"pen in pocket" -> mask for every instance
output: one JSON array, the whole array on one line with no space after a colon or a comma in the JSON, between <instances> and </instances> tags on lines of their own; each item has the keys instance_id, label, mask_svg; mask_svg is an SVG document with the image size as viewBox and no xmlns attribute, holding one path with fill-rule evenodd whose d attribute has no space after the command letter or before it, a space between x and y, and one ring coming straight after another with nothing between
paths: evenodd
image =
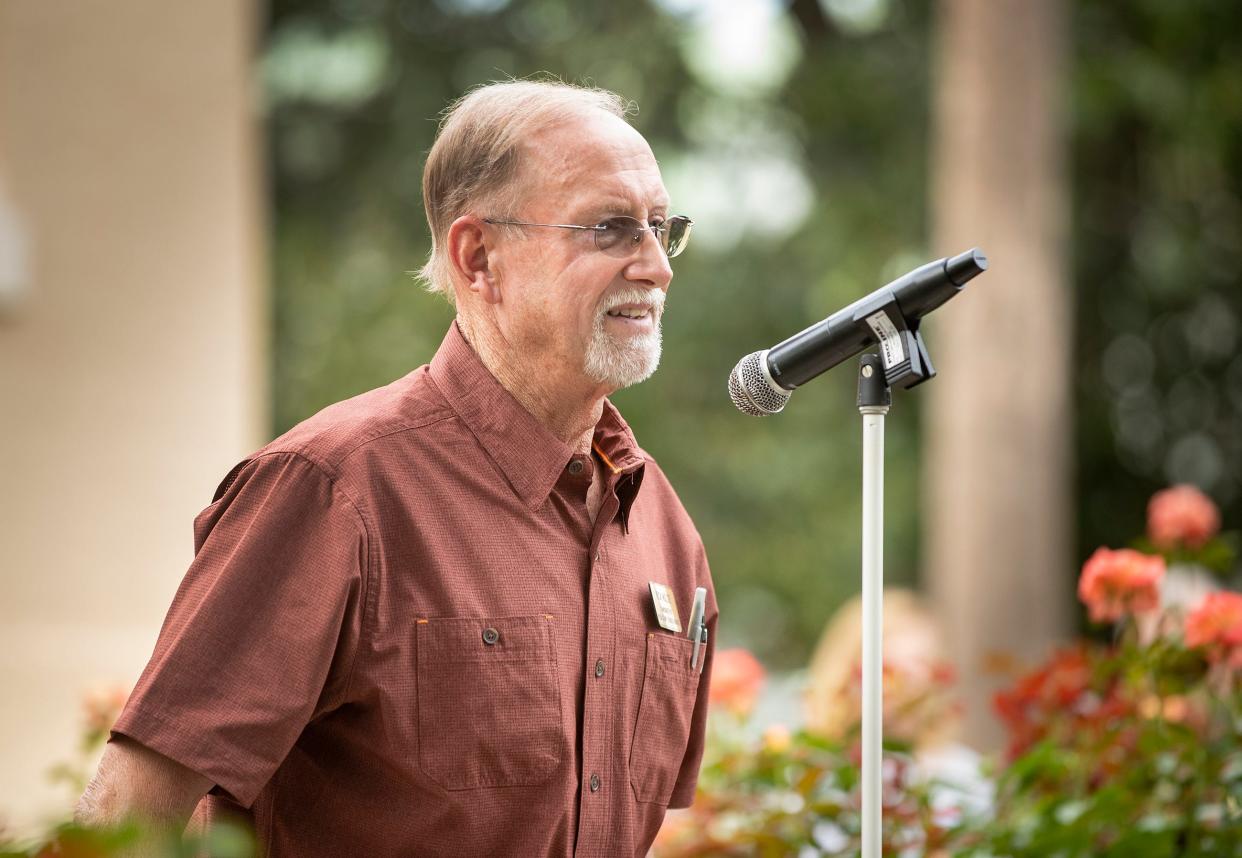
<instances>
[{"instance_id":1,"label":"pen in pocket","mask_svg":"<svg viewBox=\"0 0 1242 858\"><path fill-rule=\"evenodd\" d=\"M691 662L692 669L697 668L700 650L707 637L707 629L704 621L705 613L706 589L700 586L695 591L688 631L688 637L694 641L693 652Z\"/></svg>"}]
</instances>

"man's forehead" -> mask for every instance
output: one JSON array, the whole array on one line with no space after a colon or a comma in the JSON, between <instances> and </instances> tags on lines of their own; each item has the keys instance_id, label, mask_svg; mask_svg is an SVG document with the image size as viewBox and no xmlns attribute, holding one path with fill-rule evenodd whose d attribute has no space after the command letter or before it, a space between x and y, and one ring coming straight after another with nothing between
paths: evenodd
<instances>
[{"instance_id":1,"label":"man's forehead","mask_svg":"<svg viewBox=\"0 0 1242 858\"><path fill-rule=\"evenodd\" d=\"M527 175L528 187L540 197L556 197L567 203L608 204L627 207L654 207L667 204L667 196L654 155L643 137L621 119L605 114L578 118L538 133L526 142L532 169Z\"/></svg>"}]
</instances>

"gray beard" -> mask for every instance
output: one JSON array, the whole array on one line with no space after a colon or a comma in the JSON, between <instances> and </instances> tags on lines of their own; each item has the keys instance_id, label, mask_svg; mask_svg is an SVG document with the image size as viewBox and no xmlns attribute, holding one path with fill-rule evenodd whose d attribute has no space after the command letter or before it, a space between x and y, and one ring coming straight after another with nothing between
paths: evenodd
<instances>
[{"instance_id":1,"label":"gray beard","mask_svg":"<svg viewBox=\"0 0 1242 858\"><path fill-rule=\"evenodd\" d=\"M601 313L596 317L590 341L587 346L584 362L584 372L593 381L620 389L640 383L651 376L658 367L662 346L661 318L657 317L652 331L639 336L633 336L620 341L609 335L605 329L605 314Z\"/></svg>"}]
</instances>

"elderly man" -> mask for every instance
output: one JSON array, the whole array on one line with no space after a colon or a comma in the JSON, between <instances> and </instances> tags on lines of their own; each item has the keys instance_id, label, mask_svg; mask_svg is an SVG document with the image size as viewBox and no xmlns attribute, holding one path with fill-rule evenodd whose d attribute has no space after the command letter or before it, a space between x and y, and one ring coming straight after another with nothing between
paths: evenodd
<instances>
[{"instance_id":1,"label":"elderly man","mask_svg":"<svg viewBox=\"0 0 1242 858\"><path fill-rule=\"evenodd\" d=\"M196 555L80 808L79 818L102 823L133 813L180 823L192 814L249 813L267 856L609 856L646 854L668 808L690 805L701 759L717 609L702 542L665 476L606 397L649 376L659 363L661 315L672 274L669 259L684 247L691 222L672 214L656 161L615 94L553 83L517 81L481 87L448 112L425 167L424 197L434 248L424 272L432 288L452 297L459 313L431 363L382 388L326 408L233 467L195 523ZM702 630L688 627L696 587L707 590Z\"/></svg>"}]
</instances>

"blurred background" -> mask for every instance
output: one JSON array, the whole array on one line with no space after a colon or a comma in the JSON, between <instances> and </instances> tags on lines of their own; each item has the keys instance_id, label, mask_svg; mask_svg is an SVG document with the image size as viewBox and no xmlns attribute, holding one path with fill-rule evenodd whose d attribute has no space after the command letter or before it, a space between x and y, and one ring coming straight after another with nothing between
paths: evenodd
<instances>
[{"instance_id":1,"label":"blurred background","mask_svg":"<svg viewBox=\"0 0 1242 858\"><path fill-rule=\"evenodd\" d=\"M6 471L0 506L0 815L14 826L64 808L66 791L45 775L75 748L83 693L136 680L192 551L191 522L235 461L327 404L387 383L430 359L453 313L410 278L430 248L419 183L440 110L472 85L545 73L618 91L640 108L632 121L652 144L677 210L696 219L693 246L676 263L660 372L613 399L670 476L706 542L722 610L721 645L747 647L793 690L831 613L860 589L860 434L852 371L842 368L799 392L783 415L756 422L729 405L724 380L739 356L777 342L924 261L980 245L993 264L925 328L938 379L894 398L886 448L886 582L920 591L941 623L966 706L965 737L982 751L1000 740L988 702L1004 665L1029 662L1086 626L1072 590L1082 560L1098 545L1124 545L1141 525L1148 495L1169 483L1192 482L1214 498L1229 525L1242 509L1242 6L1222 0L1047 0L652 0L619 4L537 0L242 0L179 4L144 0L0 0L0 428Z\"/></svg>"}]
</instances>

